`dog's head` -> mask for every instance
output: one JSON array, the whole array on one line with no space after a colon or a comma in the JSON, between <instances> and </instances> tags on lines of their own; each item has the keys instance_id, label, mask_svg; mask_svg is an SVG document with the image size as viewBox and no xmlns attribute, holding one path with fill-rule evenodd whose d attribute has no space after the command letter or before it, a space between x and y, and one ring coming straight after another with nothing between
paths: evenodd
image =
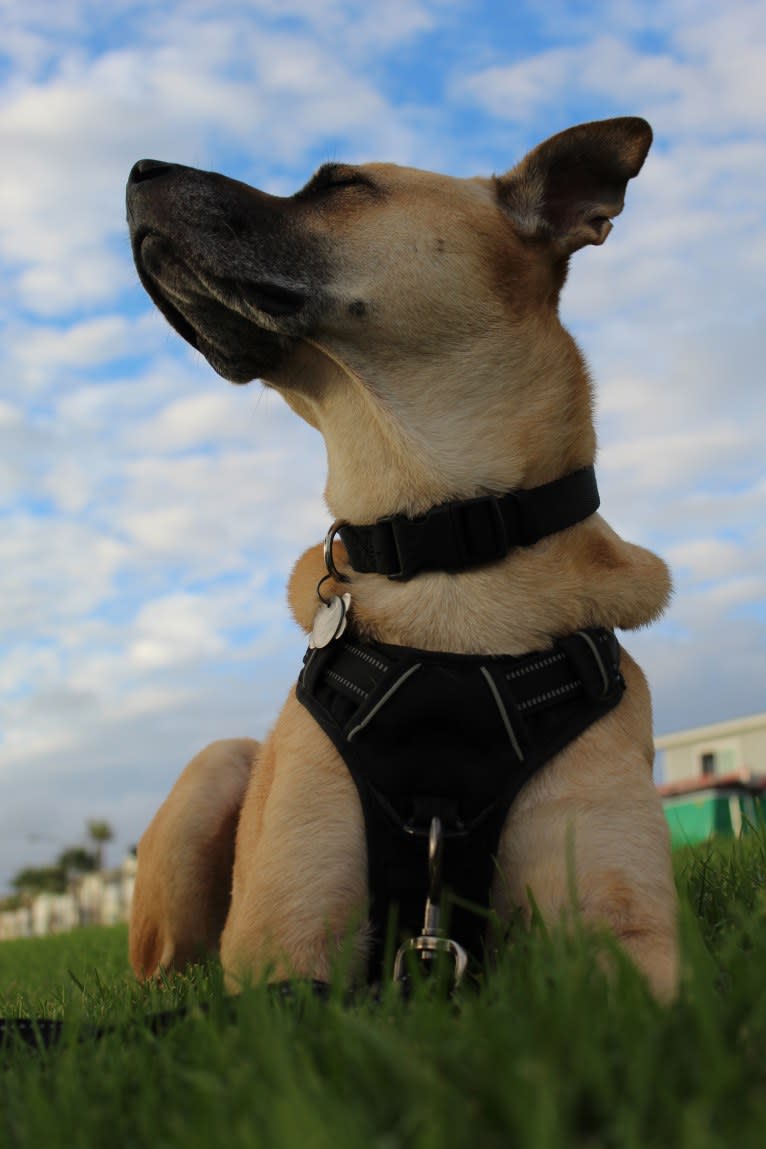
<instances>
[{"instance_id":1,"label":"dog's head","mask_svg":"<svg viewBox=\"0 0 766 1149\"><path fill-rule=\"evenodd\" d=\"M459 179L391 165L326 164L292 197L276 197L219 175L155 161L141 160L131 172L127 198L133 252L142 283L169 321L227 379L240 383L258 377L279 389L291 407L323 433L328 459L326 498L333 517L364 524L394 513L419 514L442 502L539 485L594 462L595 444L589 378L578 349L558 319L558 300L571 254L587 244L602 244L623 204L627 183L641 168L651 142L651 129L641 118L622 118L577 126L542 143L503 177ZM552 548L550 585L565 585L559 619L636 626L660 611L669 589L663 564L589 520L576 577L562 578L562 550ZM535 567L526 604L530 627L537 589L548 577ZM436 622L418 640L429 643L450 611L438 606ZM576 606L585 586L599 608ZM414 597L413 617L422 617L422 598ZM638 602L634 586L647 586L647 595Z\"/></svg>"},{"instance_id":2,"label":"dog's head","mask_svg":"<svg viewBox=\"0 0 766 1149\"><path fill-rule=\"evenodd\" d=\"M374 384L388 361L459 354L462 345L530 312L555 309L569 254L586 244L602 244L623 204L626 183L639 172L651 141L651 129L641 118L621 118L575 127L544 142L506 175L489 179L456 179L392 165L325 164L293 197L276 197L216 174L149 160L137 162L128 180L127 201L133 251L141 282L173 326L226 378L237 383L260 377L289 389L293 355L300 343L311 340Z\"/></svg>"}]
</instances>

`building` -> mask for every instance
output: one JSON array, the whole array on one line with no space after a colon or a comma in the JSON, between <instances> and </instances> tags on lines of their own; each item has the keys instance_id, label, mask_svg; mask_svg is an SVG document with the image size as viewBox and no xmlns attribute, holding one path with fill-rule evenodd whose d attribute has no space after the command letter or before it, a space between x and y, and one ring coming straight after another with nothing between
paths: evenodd
<instances>
[{"instance_id":1,"label":"building","mask_svg":"<svg viewBox=\"0 0 766 1149\"><path fill-rule=\"evenodd\" d=\"M134 853L127 856L119 868L107 871L95 871L82 876L71 883L69 891L63 894L39 893L23 904L12 909L0 909L0 941L26 937L37 937L66 931L82 925L111 925L127 920L134 889L137 863Z\"/></svg>"},{"instance_id":2,"label":"building","mask_svg":"<svg viewBox=\"0 0 766 1149\"><path fill-rule=\"evenodd\" d=\"M735 837L766 821L766 714L760 714L667 735L656 739L656 748L664 752L664 782L659 787L674 846L701 842L714 836Z\"/></svg>"},{"instance_id":3,"label":"building","mask_svg":"<svg viewBox=\"0 0 766 1149\"><path fill-rule=\"evenodd\" d=\"M715 836L736 837L752 829L766 824L766 777L753 775L743 771L721 776L693 779L685 783L680 782L661 785L659 789L670 830L672 846L691 845L710 839Z\"/></svg>"},{"instance_id":4,"label":"building","mask_svg":"<svg viewBox=\"0 0 766 1149\"><path fill-rule=\"evenodd\" d=\"M710 779L734 773L742 775L766 775L766 712L752 716L731 720L662 736L655 739L656 748L664 753L663 782L667 785L703 778Z\"/></svg>"}]
</instances>

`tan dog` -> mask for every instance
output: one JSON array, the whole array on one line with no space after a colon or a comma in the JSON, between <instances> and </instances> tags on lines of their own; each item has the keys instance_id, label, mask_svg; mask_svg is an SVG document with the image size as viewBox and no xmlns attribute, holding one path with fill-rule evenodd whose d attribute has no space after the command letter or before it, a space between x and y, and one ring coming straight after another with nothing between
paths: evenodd
<instances>
[{"instance_id":1,"label":"tan dog","mask_svg":"<svg viewBox=\"0 0 766 1149\"><path fill-rule=\"evenodd\" d=\"M595 448L589 377L578 347L559 321L558 300L570 255L585 245L603 243L651 144L651 128L641 119L626 118L582 125L545 141L502 178L458 179L390 165L325 165L295 197L277 198L214 174L148 161L136 164L128 187L128 211L136 263L144 286L174 327L226 378L237 383L261 377L325 437L329 468L326 499L333 517L362 525L399 511L414 516L446 501L534 487L593 463ZM213 744L189 765L142 839L131 927L131 960L139 977L178 967L204 948L219 949L231 985L264 972L328 979L333 957L351 925L364 922L366 901L365 836L355 784L334 746L292 691L264 747L246 740ZM587 921L610 926L660 996L671 996L677 983L676 896L671 871L668 832L651 774L653 751L650 698L641 670L622 652L627 690L620 704L536 773L513 804L501 835L492 905L504 918L534 902L546 920L555 921L571 907L571 860L580 910ZM669 575L657 556L621 540L596 513L587 520L498 561L460 574L424 573L406 582L352 572L336 543L335 564L350 577L351 607L351 625L360 637L429 650L514 655L550 648L554 638L590 626L635 628L657 618L670 596ZM319 547L298 561L290 586L290 605L300 626L310 631L325 568ZM362 924L355 939L361 961L368 941Z\"/></svg>"}]
</instances>

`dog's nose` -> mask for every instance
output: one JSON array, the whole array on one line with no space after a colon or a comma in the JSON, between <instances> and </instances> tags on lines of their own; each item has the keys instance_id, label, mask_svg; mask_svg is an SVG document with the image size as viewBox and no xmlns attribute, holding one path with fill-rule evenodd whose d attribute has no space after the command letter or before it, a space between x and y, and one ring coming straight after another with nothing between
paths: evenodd
<instances>
[{"instance_id":1,"label":"dog's nose","mask_svg":"<svg viewBox=\"0 0 766 1149\"><path fill-rule=\"evenodd\" d=\"M179 165L150 159L141 159L133 167L130 173L128 181L129 186L165 175L178 169Z\"/></svg>"}]
</instances>

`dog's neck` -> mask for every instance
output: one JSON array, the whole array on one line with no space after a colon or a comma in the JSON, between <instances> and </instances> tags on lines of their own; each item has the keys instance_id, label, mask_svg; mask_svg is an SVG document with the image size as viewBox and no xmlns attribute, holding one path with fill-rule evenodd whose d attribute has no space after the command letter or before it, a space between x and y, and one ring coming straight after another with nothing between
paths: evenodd
<instances>
[{"instance_id":1,"label":"dog's neck","mask_svg":"<svg viewBox=\"0 0 766 1149\"><path fill-rule=\"evenodd\" d=\"M289 386L279 387L290 406L324 435L328 456L327 500L333 516L361 525L393 513L417 515L445 501L538 486L593 462L595 447L588 377L575 344L560 326L533 338L544 350L525 359L526 373L520 374L519 355L504 358L490 344L471 375L447 370L444 363L422 365L415 380L387 380L386 392L317 345L306 346L294 365ZM509 554L504 560L455 575L424 573L406 583L392 582L380 574L350 574L355 625L362 636L426 649L515 654L545 647L554 636L589 626L636 627L659 615L667 600L670 585L666 567L654 554L621 540L596 513L576 527ZM308 630L316 607L316 583L325 571L320 548L307 554L290 596L295 615Z\"/></svg>"},{"instance_id":2,"label":"dog's neck","mask_svg":"<svg viewBox=\"0 0 766 1149\"><path fill-rule=\"evenodd\" d=\"M487 338L479 355L473 347L470 365L458 355L451 364L442 357L424 360L407 378L396 378L390 370L382 384L371 375L362 379L352 365L317 343L305 344L292 363L291 386L279 387L289 405L323 434L328 456L327 502L333 516L360 525L394 513L417 515L443 502L536 487L593 462L595 448L589 381L576 344L557 322L553 330L532 333L522 354L517 343L509 347Z\"/></svg>"},{"instance_id":3,"label":"dog's neck","mask_svg":"<svg viewBox=\"0 0 766 1149\"><path fill-rule=\"evenodd\" d=\"M590 380L578 348L552 308L525 315L523 323L488 324L475 332L470 346L423 348L400 368L396 358L376 359L374 348L364 346L364 360L317 341L303 341L290 359L288 376L272 380L294 410L323 434L328 458L327 502L332 516L360 526L395 513L416 516L441 503L539 486L594 463L595 447ZM547 648L557 636L588 627L631 628L646 624L662 612L671 592L667 568L653 553L622 541L597 513L582 522L529 547L514 548L504 559L455 574L424 572L408 582L393 582L382 574L351 574L351 585L337 584L335 594L351 589L353 624L359 636L401 645L460 653L515 654ZM317 607L316 584L325 572L320 550L308 556L290 594L295 616L309 631Z\"/></svg>"}]
</instances>

